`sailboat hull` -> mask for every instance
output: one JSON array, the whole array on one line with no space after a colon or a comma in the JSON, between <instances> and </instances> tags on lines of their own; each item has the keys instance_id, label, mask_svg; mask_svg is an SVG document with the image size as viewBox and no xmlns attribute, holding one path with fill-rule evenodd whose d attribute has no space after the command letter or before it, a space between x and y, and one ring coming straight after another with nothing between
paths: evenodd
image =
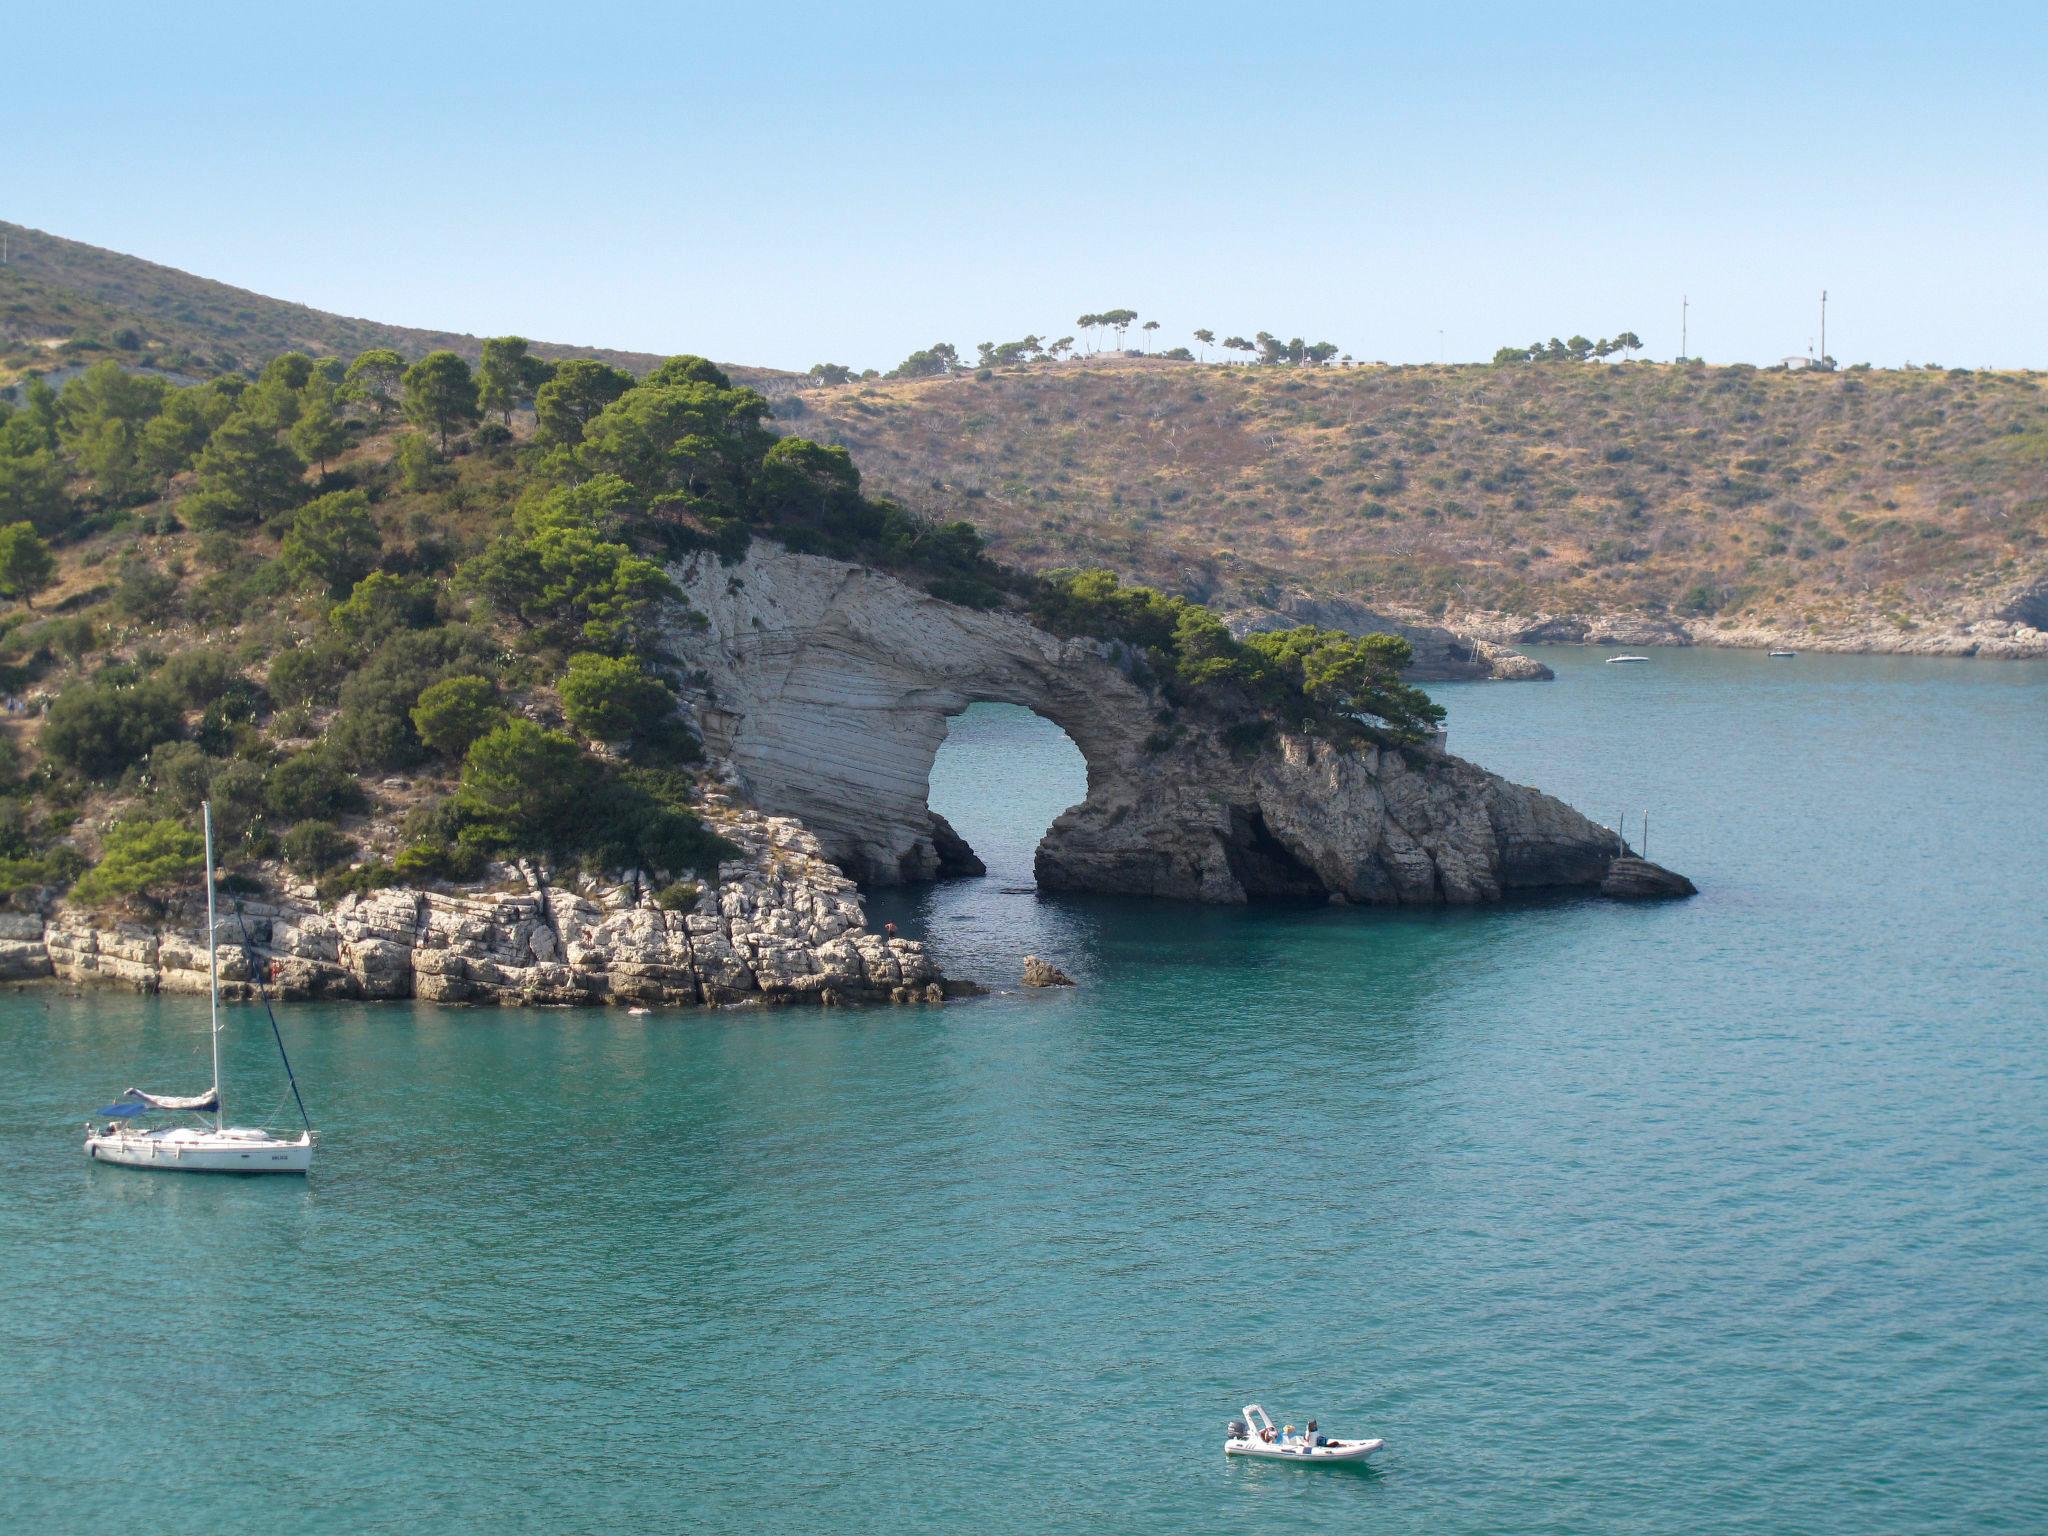
<instances>
[{"instance_id":1,"label":"sailboat hull","mask_svg":"<svg viewBox=\"0 0 2048 1536\"><path fill-rule=\"evenodd\" d=\"M229 1130L219 1132L182 1129L133 1133L122 1130L88 1135L84 1148L90 1160L119 1166L170 1171L247 1174L309 1174L312 1148L309 1136L288 1142L261 1132Z\"/></svg>"}]
</instances>

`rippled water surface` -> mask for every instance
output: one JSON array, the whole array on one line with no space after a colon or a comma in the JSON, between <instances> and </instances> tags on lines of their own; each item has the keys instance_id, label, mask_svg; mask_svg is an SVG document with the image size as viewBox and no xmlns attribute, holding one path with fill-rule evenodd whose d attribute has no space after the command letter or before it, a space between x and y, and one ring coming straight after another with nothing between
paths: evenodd
<instances>
[{"instance_id":1,"label":"rippled water surface","mask_svg":"<svg viewBox=\"0 0 2048 1536\"><path fill-rule=\"evenodd\" d=\"M1009 989L1028 950L1060 962L1082 986L931 1009L653 1016L301 1006L283 1017L324 1140L311 1182L215 1180L87 1167L76 1146L81 1112L127 1084L203 1085L203 1003L28 989L0 997L0 1525L27 1530L720 1530L2035 1531L2048 1525L2048 771L2048 669L1984 663L1659 652L1642 668L1561 652L1557 684L1446 687L1454 749L1611 819L1651 811L1650 852L1700 881L1698 901L1643 908L1559 899L1482 912L1220 911L1029 896L1031 845L1084 781L1065 738L1021 711L979 707L961 720L935 774L935 803L990 861L991 876L875 903L962 972ZM1245 1401L1389 1442L1368 1473L1226 1462L1222 1424ZM230 1086L259 1114L282 1093L258 1014L235 1011Z\"/></svg>"}]
</instances>

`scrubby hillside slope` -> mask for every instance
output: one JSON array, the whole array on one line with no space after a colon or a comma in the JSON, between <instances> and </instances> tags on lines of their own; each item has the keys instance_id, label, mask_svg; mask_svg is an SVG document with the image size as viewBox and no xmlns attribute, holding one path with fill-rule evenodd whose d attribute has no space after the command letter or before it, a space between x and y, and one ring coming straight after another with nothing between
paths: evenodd
<instances>
[{"instance_id":1,"label":"scrubby hillside slope","mask_svg":"<svg viewBox=\"0 0 2048 1536\"><path fill-rule=\"evenodd\" d=\"M131 366L155 366L194 376L256 370L278 353L290 351L347 358L376 346L393 349L410 359L446 348L475 363L481 351L481 337L393 325L335 314L266 296L134 257L0 221L7 243L7 262L0 266L0 386L23 372L112 356ZM638 374L660 362L657 354L535 342L534 353L545 358L593 357ZM741 382L751 381L753 371L741 369Z\"/></svg>"},{"instance_id":2,"label":"scrubby hillside slope","mask_svg":"<svg viewBox=\"0 0 2048 1536\"><path fill-rule=\"evenodd\" d=\"M1642 363L1372 368L1223 367L1145 359L1095 359L810 390L778 408L790 428L854 450L873 485L920 508L963 507L1003 557L1028 565L1102 564L1231 606L1271 606L1300 589L1512 639L1546 616L1635 617L1637 630L1710 638L1774 632L1835 636L1876 648L1908 647L1983 622L1988 650L2048 582L2048 394L2041 375L1939 371L1808 373Z\"/></svg>"}]
</instances>

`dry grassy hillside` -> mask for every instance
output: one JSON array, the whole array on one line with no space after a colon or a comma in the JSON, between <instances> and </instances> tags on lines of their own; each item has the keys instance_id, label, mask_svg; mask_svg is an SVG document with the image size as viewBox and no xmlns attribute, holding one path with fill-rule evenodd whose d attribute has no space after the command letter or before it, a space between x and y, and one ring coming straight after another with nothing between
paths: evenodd
<instances>
[{"instance_id":1,"label":"dry grassy hillside","mask_svg":"<svg viewBox=\"0 0 2048 1536\"><path fill-rule=\"evenodd\" d=\"M410 359L445 348L473 362L480 356L481 338L347 317L268 297L134 257L0 221L8 258L0 268L0 387L25 374L113 357L131 366L153 366L191 377L254 370L282 351L351 358L367 348L390 347ZM532 352L546 358L593 357L640 374L661 360L655 354L537 342ZM741 382L757 382L754 370L739 369Z\"/></svg>"},{"instance_id":2,"label":"dry grassy hillside","mask_svg":"<svg viewBox=\"0 0 2048 1536\"><path fill-rule=\"evenodd\" d=\"M1299 586L1419 617L1650 614L1726 625L1831 630L1870 624L1904 631L1996 610L2048 576L2048 394L2039 375L1927 371L1810 373L1640 363L1340 368L1228 367L1121 358L1028 366L921 381L875 381L809 391L778 409L786 429L851 447L872 489L973 518L1003 557L1032 566L1094 562L1229 604L1267 602Z\"/></svg>"}]
</instances>

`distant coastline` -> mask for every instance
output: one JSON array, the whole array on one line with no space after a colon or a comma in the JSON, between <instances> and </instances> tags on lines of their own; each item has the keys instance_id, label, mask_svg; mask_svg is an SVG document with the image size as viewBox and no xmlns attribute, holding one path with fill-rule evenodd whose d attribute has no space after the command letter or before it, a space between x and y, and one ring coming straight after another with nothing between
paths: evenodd
<instances>
[{"instance_id":1,"label":"distant coastline","mask_svg":"<svg viewBox=\"0 0 2048 1536\"><path fill-rule=\"evenodd\" d=\"M1599 615L1548 615L1536 617L1476 613L1447 621L1454 632L1502 646L1541 645L1704 647L1756 650L1797 650L1843 654L1885 654L2020 660L2048 660L2048 631L2004 617L1945 622L1869 620L1849 625L1768 625L1705 619L1680 619L1625 612Z\"/></svg>"}]
</instances>

